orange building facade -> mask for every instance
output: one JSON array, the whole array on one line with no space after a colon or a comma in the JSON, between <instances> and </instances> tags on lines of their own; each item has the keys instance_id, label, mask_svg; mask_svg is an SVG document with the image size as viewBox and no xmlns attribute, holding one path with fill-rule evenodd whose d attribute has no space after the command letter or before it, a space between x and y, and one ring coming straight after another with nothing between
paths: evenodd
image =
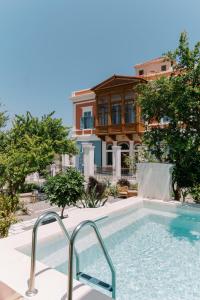
<instances>
[{"instance_id":1,"label":"orange building facade","mask_svg":"<svg viewBox=\"0 0 200 300\"><path fill-rule=\"evenodd\" d=\"M138 84L159 78L162 76L170 76L172 70L170 63L161 57L141 64L134 65L135 72L135 76L113 75L90 89L73 92L70 99L73 104L73 136L76 140L81 154L76 159L76 165L80 170L82 167L82 143L92 143L95 147L95 165L98 167L112 167L112 146L121 146L121 160L122 168L125 167L125 159L127 155L132 155L141 144L141 139L145 129L144 125L142 121L140 108L136 102L137 95L136 88Z\"/></svg>"}]
</instances>

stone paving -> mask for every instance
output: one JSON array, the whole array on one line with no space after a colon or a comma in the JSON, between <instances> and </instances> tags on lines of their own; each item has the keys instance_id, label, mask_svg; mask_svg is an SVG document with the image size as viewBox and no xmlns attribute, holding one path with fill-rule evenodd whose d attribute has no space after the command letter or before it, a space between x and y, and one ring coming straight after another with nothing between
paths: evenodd
<instances>
[{"instance_id":1,"label":"stone paving","mask_svg":"<svg viewBox=\"0 0 200 300\"><path fill-rule=\"evenodd\" d=\"M28 230L32 229L38 217L42 214L48 211L54 211L58 213L60 213L61 209L60 208L56 206L52 206L46 201L39 201L39 202L27 204L26 207L28 211L28 214L20 215L18 217L19 222L15 224L11 225L10 229L9 230L9 236L21 233L27 230ZM64 213L66 216L68 212L72 210L77 209L76 207L66 207L66 209ZM120 198L110 198L107 202L112 203L121 200Z\"/></svg>"},{"instance_id":2,"label":"stone paving","mask_svg":"<svg viewBox=\"0 0 200 300\"><path fill-rule=\"evenodd\" d=\"M61 209L56 206L51 206L48 202L44 201L39 201L41 202L31 203L27 205L26 204L27 211L28 209L28 214L19 215L18 217L19 221L18 223L14 224L10 227L9 234L9 236L16 234L22 233L23 231L31 229L35 223L38 217L43 213L50 210L55 211L59 213Z\"/></svg>"}]
</instances>

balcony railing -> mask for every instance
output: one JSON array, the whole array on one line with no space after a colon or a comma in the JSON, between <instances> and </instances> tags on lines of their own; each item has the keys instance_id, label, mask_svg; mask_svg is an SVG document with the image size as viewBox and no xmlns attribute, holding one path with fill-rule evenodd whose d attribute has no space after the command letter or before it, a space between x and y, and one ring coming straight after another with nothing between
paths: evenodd
<instances>
[{"instance_id":1,"label":"balcony railing","mask_svg":"<svg viewBox=\"0 0 200 300\"><path fill-rule=\"evenodd\" d=\"M105 126L102 126L100 125L96 127L96 134L114 134L127 133L131 133L139 131L138 128L140 124L134 123L132 124L119 124L115 125L113 124Z\"/></svg>"}]
</instances>

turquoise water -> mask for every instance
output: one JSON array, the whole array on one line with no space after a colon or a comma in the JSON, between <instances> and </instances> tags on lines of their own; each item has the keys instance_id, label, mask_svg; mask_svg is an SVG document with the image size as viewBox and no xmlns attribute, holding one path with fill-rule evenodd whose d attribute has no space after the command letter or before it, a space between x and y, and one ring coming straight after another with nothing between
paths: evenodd
<instances>
[{"instance_id":1,"label":"turquoise water","mask_svg":"<svg viewBox=\"0 0 200 300\"><path fill-rule=\"evenodd\" d=\"M99 226L103 236L105 234L103 228L111 224L113 228L117 227L117 231L105 239L105 243L116 269L117 281L117 299L124 300L195 300L200 299L200 217L191 215L181 215L171 216L162 212L154 211L146 209L140 209L141 217L135 221L135 216L136 212L128 212L121 220L127 219L129 224L125 226L122 220L123 228L120 229L120 216L103 222ZM111 278L109 269L98 245L95 245L80 253L81 271L98 278L109 283L111 282ZM49 265L54 267L61 272L66 273L67 268L65 259L66 255L66 243L60 236L55 240L50 240L48 246L41 244L38 253L38 259ZM22 252L29 252L27 249Z\"/></svg>"}]
</instances>

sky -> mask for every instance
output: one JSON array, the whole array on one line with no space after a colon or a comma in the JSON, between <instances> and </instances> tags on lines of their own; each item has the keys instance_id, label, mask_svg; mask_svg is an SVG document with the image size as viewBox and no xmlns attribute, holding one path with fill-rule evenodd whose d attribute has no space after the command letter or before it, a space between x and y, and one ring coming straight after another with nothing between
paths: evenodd
<instances>
[{"instance_id":1,"label":"sky","mask_svg":"<svg viewBox=\"0 0 200 300\"><path fill-rule=\"evenodd\" d=\"M78 0L0 0L0 100L11 119L17 114L22 114L29 110L36 117L54 111L56 117L61 117L65 125L72 126L72 104L69 98L72 91L92 87L113 74L134 75L133 65L160 56L169 50L174 49L177 45L180 33L185 30L189 33L191 45L200 40L200 0Z\"/></svg>"}]
</instances>

